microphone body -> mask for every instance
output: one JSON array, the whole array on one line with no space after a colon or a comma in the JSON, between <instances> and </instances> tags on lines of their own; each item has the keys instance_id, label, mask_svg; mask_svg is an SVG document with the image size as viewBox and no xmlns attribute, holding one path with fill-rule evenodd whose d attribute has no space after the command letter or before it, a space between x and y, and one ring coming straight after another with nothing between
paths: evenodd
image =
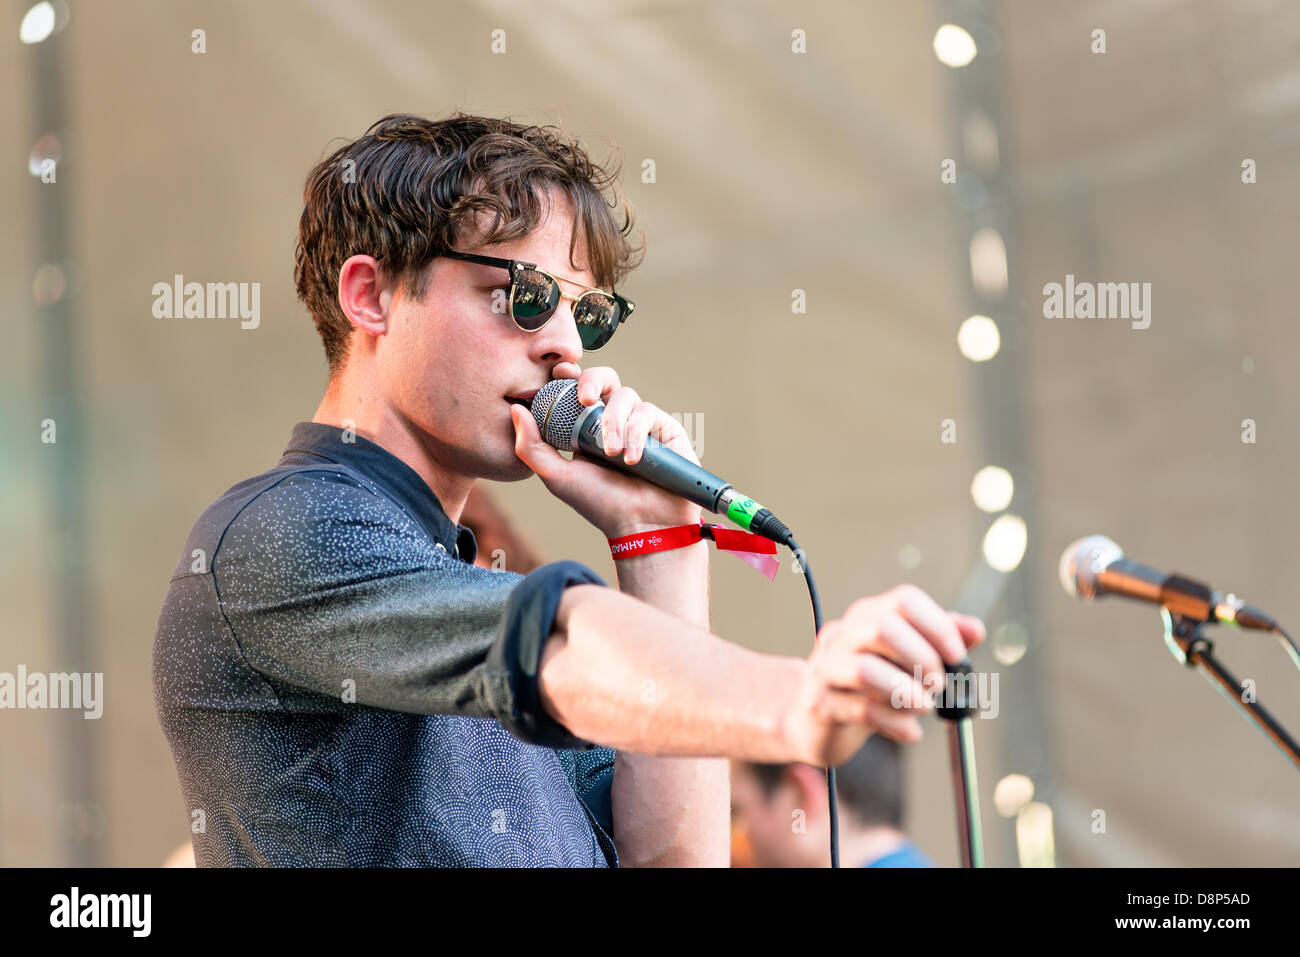
<instances>
[{"instance_id":1,"label":"microphone body","mask_svg":"<svg viewBox=\"0 0 1300 957\"><path fill-rule=\"evenodd\" d=\"M577 379L555 379L539 390L530 406L543 440L558 450L583 454L599 463L637 476L715 513L723 514L742 528L781 543L787 543L791 535L789 529L768 510L752 499L739 493L731 484L681 455L654 441L649 442L636 463L628 465L621 454L607 455L603 448L601 428L604 405L600 402L583 407L577 400Z\"/></svg>"}]
</instances>

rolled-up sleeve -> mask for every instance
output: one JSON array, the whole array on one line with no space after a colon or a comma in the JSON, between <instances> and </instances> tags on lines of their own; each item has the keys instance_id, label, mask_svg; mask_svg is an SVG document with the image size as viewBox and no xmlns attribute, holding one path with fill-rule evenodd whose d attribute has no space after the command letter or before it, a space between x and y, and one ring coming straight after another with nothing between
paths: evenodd
<instances>
[{"instance_id":1,"label":"rolled-up sleeve","mask_svg":"<svg viewBox=\"0 0 1300 957\"><path fill-rule=\"evenodd\" d=\"M538 689L541 656L546 642L551 633L558 606L565 588L577 584L605 585L604 581L586 566L574 561L559 561L533 569L510 593L497 636L488 656L488 672L509 689L506 694L512 714L498 718L505 727L522 740L557 748L583 748L591 745L578 739L553 720L543 709Z\"/></svg>"},{"instance_id":2,"label":"rolled-up sleeve","mask_svg":"<svg viewBox=\"0 0 1300 957\"><path fill-rule=\"evenodd\" d=\"M607 584L580 562L562 561L542 566L527 575L481 568L434 549L421 529L393 504L336 473L297 474L261 493L230 524L210 565L214 584L238 654L274 686L284 708L319 711L310 696L326 696L347 706L492 718L522 741L554 748L591 749L593 745L571 734L543 710L537 686L539 664L564 589L573 584Z\"/></svg>"}]
</instances>

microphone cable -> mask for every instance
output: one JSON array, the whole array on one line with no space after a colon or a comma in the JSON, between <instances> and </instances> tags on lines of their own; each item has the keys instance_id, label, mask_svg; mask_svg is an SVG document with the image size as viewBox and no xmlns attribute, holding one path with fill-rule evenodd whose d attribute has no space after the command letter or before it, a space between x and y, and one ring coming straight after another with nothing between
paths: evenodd
<instances>
[{"instance_id":1,"label":"microphone cable","mask_svg":"<svg viewBox=\"0 0 1300 957\"><path fill-rule=\"evenodd\" d=\"M784 533L782 543L790 549L805 581L809 592L814 618L814 648L822 627L822 612L820 599L813 575L804 552L788 529L781 524ZM839 827L836 776L835 767L827 766L826 771L830 835L830 859L832 868L839 868Z\"/></svg>"},{"instance_id":2,"label":"microphone cable","mask_svg":"<svg viewBox=\"0 0 1300 957\"><path fill-rule=\"evenodd\" d=\"M1297 668L1300 669L1300 649L1290 634L1279 625L1275 625L1273 630L1277 633L1285 651L1286 651Z\"/></svg>"},{"instance_id":3,"label":"microphone cable","mask_svg":"<svg viewBox=\"0 0 1300 957\"><path fill-rule=\"evenodd\" d=\"M751 514L748 529L790 549L798 563L809 592L814 618L814 649L823 624L821 604L814 578L805 553L798 544L789 528L766 508L758 506L757 510ZM832 868L839 868L839 823L836 778L836 769L828 765L826 769L830 834L830 856Z\"/></svg>"}]
</instances>

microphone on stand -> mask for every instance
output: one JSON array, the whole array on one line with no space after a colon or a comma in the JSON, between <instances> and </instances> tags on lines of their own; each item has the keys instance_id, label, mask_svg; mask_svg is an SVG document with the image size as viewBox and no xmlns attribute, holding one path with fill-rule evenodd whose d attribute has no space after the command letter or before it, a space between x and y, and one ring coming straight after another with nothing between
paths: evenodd
<instances>
[{"instance_id":1,"label":"microphone on stand","mask_svg":"<svg viewBox=\"0 0 1300 957\"><path fill-rule=\"evenodd\" d=\"M1064 550L1059 563L1060 580L1064 589L1073 597L1090 600L1107 595L1117 595L1164 606L1171 612L1196 621L1214 621L1243 628L1277 631L1276 620L1232 595L1214 591L1204 584L1175 573L1167 574L1127 559L1117 543L1102 535L1092 535L1074 542Z\"/></svg>"},{"instance_id":2,"label":"microphone on stand","mask_svg":"<svg viewBox=\"0 0 1300 957\"><path fill-rule=\"evenodd\" d=\"M1087 600L1114 594L1162 606L1165 623L1165 641L1177 661L1195 667L1300 770L1300 745L1258 701L1252 690L1215 658L1211 641L1203 634L1209 624L1220 623L1275 633L1295 665L1300 669L1300 647L1274 619L1230 594L1226 595L1176 573L1167 574L1127 559L1116 543L1103 535L1091 535L1069 545L1060 557L1059 572L1062 585L1070 595Z\"/></svg>"}]
</instances>

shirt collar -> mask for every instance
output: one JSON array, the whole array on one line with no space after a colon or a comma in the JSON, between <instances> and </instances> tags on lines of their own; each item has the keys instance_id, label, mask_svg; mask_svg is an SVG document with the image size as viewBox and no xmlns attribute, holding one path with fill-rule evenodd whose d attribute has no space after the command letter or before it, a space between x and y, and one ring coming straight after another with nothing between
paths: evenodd
<instances>
[{"instance_id":1,"label":"shirt collar","mask_svg":"<svg viewBox=\"0 0 1300 957\"><path fill-rule=\"evenodd\" d=\"M295 424L284 457L294 453L304 453L354 469L379 486L418 522L434 543L448 553L472 564L477 556L477 542L471 528L451 520L428 485L409 465L375 442L332 425L307 421Z\"/></svg>"}]
</instances>

